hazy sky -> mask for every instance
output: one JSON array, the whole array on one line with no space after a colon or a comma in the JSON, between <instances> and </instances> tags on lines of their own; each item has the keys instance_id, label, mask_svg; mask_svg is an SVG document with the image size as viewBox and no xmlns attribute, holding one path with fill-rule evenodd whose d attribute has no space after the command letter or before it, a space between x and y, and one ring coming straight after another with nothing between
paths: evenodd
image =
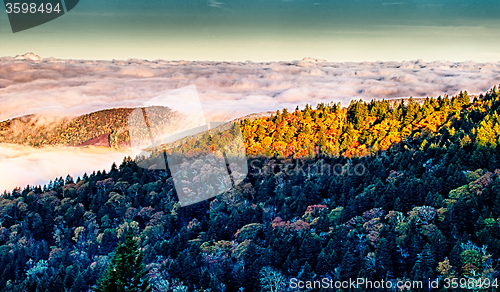
<instances>
[{"instance_id":1,"label":"hazy sky","mask_svg":"<svg viewBox=\"0 0 500 292\"><path fill-rule=\"evenodd\" d=\"M423 59L427 61L442 60L458 61L471 60L484 62L500 60L500 1L496 0L270 0L149 0L145 1L115 0L81 0L79 5L69 13L47 24L25 31L12 34L6 12L0 11L0 56L11 56L31 51L43 57L86 59L118 59L219 60L260 61L295 60L307 57L321 58L330 61L345 61L408 60Z\"/></svg>"}]
</instances>

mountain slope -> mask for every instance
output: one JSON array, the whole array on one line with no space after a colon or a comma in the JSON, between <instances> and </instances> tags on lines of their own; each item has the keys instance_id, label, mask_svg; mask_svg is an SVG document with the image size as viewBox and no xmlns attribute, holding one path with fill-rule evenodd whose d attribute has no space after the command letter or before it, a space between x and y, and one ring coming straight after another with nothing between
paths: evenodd
<instances>
[{"instance_id":1,"label":"mountain slope","mask_svg":"<svg viewBox=\"0 0 500 292\"><path fill-rule=\"evenodd\" d=\"M325 279L339 281L360 278L397 285L398 281L421 281L424 288L414 288L410 291L426 291L427 279L437 279L441 291L447 291L454 278L464 278L475 290L498 291L500 243L500 175L499 128L500 94L495 88L471 103L462 97L427 101L434 110L409 103L405 107L385 108L384 102L374 102L369 105L355 102L347 109L331 108L307 109L277 116L242 122L249 149L269 137L274 144L281 124L287 122L283 143L292 144L298 141L320 142L314 148L329 143L339 142L340 153L308 151L299 155L268 152L268 156L257 153L249 160L250 174L241 185L208 201L182 208L178 202L171 175L166 171L144 170L128 157L119 167L113 166L109 172L98 172L78 178L57 179L47 186L20 189L5 194L0 201L0 264L4 268L0 277L0 290L8 291L85 291L96 282L108 264L113 250L129 231L140 241L151 282L157 291L257 291L272 285L279 291L289 291L292 283ZM352 151L388 138L386 146L368 152ZM287 133L292 126L306 131L309 124L311 128L300 141L301 133ZM323 133L321 127L331 121L334 131ZM375 291L362 286L352 290ZM201 169L196 179L201 179L205 173ZM453 291L468 290L455 287Z\"/></svg>"},{"instance_id":2,"label":"mountain slope","mask_svg":"<svg viewBox=\"0 0 500 292\"><path fill-rule=\"evenodd\" d=\"M38 115L30 115L5 121L0 123L0 143L8 143L28 145L36 147L62 145L71 146L94 145L92 140L103 135L109 135L109 146L114 147L129 146L130 142L128 127L128 120L130 113L135 109L131 108L120 108L99 111L76 117L62 117L58 118L46 117ZM162 121L167 122L178 117L179 115L167 107L151 107L150 110L160 117ZM99 141L99 146L103 146Z\"/></svg>"}]
</instances>

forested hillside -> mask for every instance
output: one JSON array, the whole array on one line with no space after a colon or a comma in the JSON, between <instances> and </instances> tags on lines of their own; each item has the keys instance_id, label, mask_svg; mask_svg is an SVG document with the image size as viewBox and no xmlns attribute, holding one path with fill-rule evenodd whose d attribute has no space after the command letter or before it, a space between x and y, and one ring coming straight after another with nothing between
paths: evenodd
<instances>
[{"instance_id":1,"label":"forested hillside","mask_svg":"<svg viewBox=\"0 0 500 292\"><path fill-rule=\"evenodd\" d=\"M499 276L500 234L500 118L500 93L496 87L471 101L465 92L453 97L429 98L421 105L411 100L393 105L386 101L352 102L346 110L335 104L324 104L290 112L283 110L269 117L240 121L249 159L249 176L237 187L210 200L181 208L168 170L143 170L130 157L108 171L98 171L80 178L60 178L43 187L27 187L3 194L0 204L0 291L85 291L95 284L109 264L114 248L131 232L139 242L154 291L288 291L291 278L307 281L329 278L335 280L362 278L389 281L438 279L442 286L453 278L463 278L470 282L489 281L492 285ZM475 291L499 291L491 287ZM194 153L197 147L189 141L189 145Z\"/></svg>"},{"instance_id":2,"label":"forested hillside","mask_svg":"<svg viewBox=\"0 0 500 292\"><path fill-rule=\"evenodd\" d=\"M259 154L300 157L307 156L311 147L317 147L316 152L327 154L341 154L347 157L368 155L373 154L380 150L387 150L391 145L412 140L413 145L418 142L421 147L431 146L428 140L434 136L434 142L438 143L445 142L448 137L438 134L438 141L433 133L445 127L449 128L454 136L457 126L461 125L461 120L468 115L474 115L491 108L493 100L482 97L474 99L474 103L470 106L470 99L467 92L461 92L458 96L452 97L426 98L422 104L415 102L412 98L396 103L388 101L374 101L367 103L361 101L352 101L347 109L341 108L340 104L319 104L314 110L308 104L303 112L296 109L293 113L289 113L286 109L282 112L278 111L269 118L262 118L254 121L244 120L242 125L247 144L248 154L259 155ZM476 131L470 139L484 139ZM470 132L472 125L462 129L463 133ZM464 117L459 116L464 108L467 109ZM481 127L486 132L487 124ZM477 121L469 120L474 126Z\"/></svg>"},{"instance_id":3,"label":"forested hillside","mask_svg":"<svg viewBox=\"0 0 500 292\"><path fill-rule=\"evenodd\" d=\"M119 108L99 111L76 117L46 117L42 115L31 115L0 122L0 143L7 143L27 145L35 147L63 145L66 146L78 146L90 140L108 134L108 147L117 147L130 146L130 139L128 125L128 119L134 108ZM155 106L147 109L153 114L159 117L159 121L168 122L179 117L177 113L166 107Z\"/></svg>"}]
</instances>

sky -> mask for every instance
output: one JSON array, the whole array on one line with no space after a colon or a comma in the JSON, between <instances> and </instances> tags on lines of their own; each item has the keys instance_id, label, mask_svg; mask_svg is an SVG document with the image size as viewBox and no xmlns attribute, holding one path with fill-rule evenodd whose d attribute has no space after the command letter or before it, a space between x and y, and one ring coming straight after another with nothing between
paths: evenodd
<instances>
[{"instance_id":1,"label":"sky","mask_svg":"<svg viewBox=\"0 0 500 292\"><path fill-rule=\"evenodd\" d=\"M166 60L269 61L300 60L306 56L335 62L350 61L372 61L433 60L490 62L500 60L500 1L492 0L263 0L252 1L246 0L149 0L145 1L115 0L82 0L72 11L53 21L32 29L13 34L9 25L6 12L0 12L0 56L13 56L30 52L46 57L103 60L136 58L151 60L162 59Z\"/></svg>"}]
</instances>

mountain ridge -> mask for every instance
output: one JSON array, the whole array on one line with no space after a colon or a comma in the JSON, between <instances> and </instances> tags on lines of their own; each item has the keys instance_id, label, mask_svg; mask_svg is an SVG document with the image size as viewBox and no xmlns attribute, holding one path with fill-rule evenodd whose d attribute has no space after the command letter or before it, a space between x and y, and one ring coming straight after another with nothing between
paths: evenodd
<instances>
[{"instance_id":1,"label":"mountain ridge","mask_svg":"<svg viewBox=\"0 0 500 292\"><path fill-rule=\"evenodd\" d=\"M53 146L95 146L119 148L130 146L130 139L128 135L127 119L125 118L136 108L115 108L101 110L78 116L60 116L56 117L46 116L42 114L32 114L10 119L0 122L0 143L7 143L25 145L34 147ZM97 118L101 114L105 114L108 118L103 121L100 125L88 126L83 125L84 131L90 133L84 134L84 138L78 137L77 132L67 133L67 129L72 127L72 123L78 123L91 117L89 123L98 123L92 120ZM268 111L249 114L232 120L229 122L240 122L244 120L253 120L271 116L276 112L272 111ZM409 97L407 98L396 98L387 100L391 106L397 106L399 103L411 100L422 105L426 99ZM102 135L109 135L109 141L108 146L100 142L94 145L93 141ZM47 119L55 119L54 123L48 122ZM469 100L478 97L470 95ZM14 133L12 128L21 133ZM40 122L41 119L46 121ZM91 128L90 132L87 128Z\"/></svg>"}]
</instances>

